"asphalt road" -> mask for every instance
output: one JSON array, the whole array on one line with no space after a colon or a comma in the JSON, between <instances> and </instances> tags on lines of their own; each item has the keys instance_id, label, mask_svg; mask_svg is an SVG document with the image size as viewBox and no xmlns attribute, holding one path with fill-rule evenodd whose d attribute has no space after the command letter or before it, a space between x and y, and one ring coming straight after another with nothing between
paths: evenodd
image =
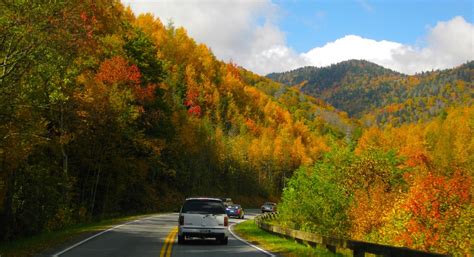
<instances>
[{"instance_id":1,"label":"asphalt road","mask_svg":"<svg viewBox=\"0 0 474 257\"><path fill-rule=\"evenodd\" d=\"M176 229L178 217L177 213L154 216L124 224L101 233L86 241L75 245L70 246L51 256L56 257L195 257L217 257L221 256L238 257L256 257L275 256L270 253L265 253L255 247L232 236L229 237L228 245L220 245L213 239L201 240L197 239L189 241L184 245L177 245ZM246 210L246 215L245 219L252 219L258 212L258 210ZM230 219L230 225L240 222L243 220Z\"/></svg>"}]
</instances>

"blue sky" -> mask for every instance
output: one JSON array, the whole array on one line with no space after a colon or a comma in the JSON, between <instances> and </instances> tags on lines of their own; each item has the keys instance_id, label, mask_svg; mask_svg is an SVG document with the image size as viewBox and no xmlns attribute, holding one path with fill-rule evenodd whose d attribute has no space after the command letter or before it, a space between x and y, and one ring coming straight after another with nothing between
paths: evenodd
<instances>
[{"instance_id":1,"label":"blue sky","mask_svg":"<svg viewBox=\"0 0 474 257\"><path fill-rule=\"evenodd\" d=\"M349 34L358 35L362 37L377 40L386 40L398 42L404 44L423 44L422 36L426 34L428 27L434 27L438 21L448 20L456 16L462 16L467 21L472 23L474 8L474 1L441 1L437 0L427 1L414 0L410 1L344 1L338 0L332 1L328 0L320 1L295 1L282 0L273 2L281 9L280 18L277 23L282 30L286 33L288 45L292 47L298 52L304 52L308 51L316 46L320 46Z\"/></svg>"},{"instance_id":2,"label":"blue sky","mask_svg":"<svg viewBox=\"0 0 474 257\"><path fill-rule=\"evenodd\" d=\"M285 71L308 65L321 67L351 59L364 59L403 73L409 74L436 69L444 69L454 67L474 59L474 26L473 22L474 0L441 0L399 0L346 0L303 1L295 0L121 0L125 5L129 5L136 14L152 13L166 24L171 20L175 26L182 26L199 43L203 43L210 47L216 57L224 61L232 61L245 68L263 75L268 73Z\"/></svg>"}]
</instances>

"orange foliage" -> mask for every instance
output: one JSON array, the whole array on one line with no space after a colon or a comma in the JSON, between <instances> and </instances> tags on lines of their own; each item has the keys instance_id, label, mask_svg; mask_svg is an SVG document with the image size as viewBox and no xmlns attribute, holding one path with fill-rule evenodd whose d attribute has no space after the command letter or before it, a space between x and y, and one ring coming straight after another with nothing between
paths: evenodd
<instances>
[{"instance_id":1,"label":"orange foliage","mask_svg":"<svg viewBox=\"0 0 474 257\"><path fill-rule=\"evenodd\" d=\"M138 86L140 85L135 86L134 91L134 95L136 99L142 102L152 102L155 98L155 91L157 87L157 85L153 84L149 84L148 86L144 87Z\"/></svg>"},{"instance_id":2,"label":"orange foliage","mask_svg":"<svg viewBox=\"0 0 474 257\"><path fill-rule=\"evenodd\" d=\"M387 143L388 143L384 135L383 134L382 130L376 127L371 127L362 135L355 150L355 153L358 154L362 153L364 151L369 150L373 148L377 148L386 149Z\"/></svg>"},{"instance_id":3,"label":"orange foliage","mask_svg":"<svg viewBox=\"0 0 474 257\"><path fill-rule=\"evenodd\" d=\"M366 189L360 189L355 192L355 198L349 212L352 222L351 235L354 239L363 240L364 236L381 227L384 223L385 211L392 209L397 194L393 192L387 192L386 187L388 186L378 183L377 183Z\"/></svg>"},{"instance_id":4,"label":"orange foliage","mask_svg":"<svg viewBox=\"0 0 474 257\"><path fill-rule=\"evenodd\" d=\"M240 80L241 78L239 69L236 64L235 64L231 62L227 64L226 65L226 71L234 77Z\"/></svg>"},{"instance_id":5,"label":"orange foliage","mask_svg":"<svg viewBox=\"0 0 474 257\"><path fill-rule=\"evenodd\" d=\"M392 144L394 149L399 149L399 155L406 158L405 165L409 167L419 167L428 168L431 162L431 158L426 146L424 135L424 127L417 125L406 125L399 128L395 128L388 132L391 139Z\"/></svg>"},{"instance_id":6,"label":"orange foliage","mask_svg":"<svg viewBox=\"0 0 474 257\"><path fill-rule=\"evenodd\" d=\"M385 108L388 113L393 113L398 111L402 109L403 107L403 105L401 104L393 104L389 105Z\"/></svg>"},{"instance_id":7,"label":"orange foliage","mask_svg":"<svg viewBox=\"0 0 474 257\"><path fill-rule=\"evenodd\" d=\"M411 218L406 225L406 231L398 236L395 240L409 247L415 247L427 250L436 247L443 235L448 234L449 225L461 215L463 205L472 203L471 187L472 185L472 178L463 174L458 171L450 178L443 176L438 176L430 174L416 178L413 185L408 193L408 197L402 208L409 213Z\"/></svg>"},{"instance_id":8,"label":"orange foliage","mask_svg":"<svg viewBox=\"0 0 474 257\"><path fill-rule=\"evenodd\" d=\"M252 119L248 118L247 118L245 122L246 125L253 134L257 134L259 133L259 129L258 127Z\"/></svg>"},{"instance_id":9,"label":"orange foliage","mask_svg":"<svg viewBox=\"0 0 474 257\"><path fill-rule=\"evenodd\" d=\"M96 81L108 84L122 83L127 84L135 85L140 84L141 74L137 66L133 64L129 65L127 61L123 57L119 56L116 56L106 60L100 65L99 71L95 76Z\"/></svg>"},{"instance_id":10,"label":"orange foliage","mask_svg":"<svg viewBox=\"0 0 474 257\"><path fill-rule=\"evenodd\" d=\"M420 85L420 79L418 77L414 76L409 76L408 79L408 86L410 87L414 87L418 85L419 83Z\"/></svg>"}]
</instances>

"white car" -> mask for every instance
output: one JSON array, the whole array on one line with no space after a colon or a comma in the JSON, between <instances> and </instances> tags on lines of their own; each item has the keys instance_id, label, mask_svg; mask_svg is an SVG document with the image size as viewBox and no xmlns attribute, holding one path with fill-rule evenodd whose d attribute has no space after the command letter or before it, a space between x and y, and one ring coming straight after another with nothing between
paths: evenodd
<instances>
[{"instance_id":1,"label":"white car","mask_svg":"<svg viewBox=\"0 0 474 257\"><path fill-rule=\"evenodd\" d=\"M262 213L269 212L276 212L277 204L272 202L265 202L261 207L261 211Z\"/></svg>"},{"instance_id":2,"label":"white car","mask_svg":"<svg viewBox=\"0 0 474 257\"><path fill-rule=\"evenodd\" d=\"M179 215L178 238L178 244L184 244L186 239L195 237L198 238L214 238L222 244L228 244L228 229L229 219L226 213L226 210L222 200L215 198L188 198L183 205Z\"/></svg>"}]
</instances>

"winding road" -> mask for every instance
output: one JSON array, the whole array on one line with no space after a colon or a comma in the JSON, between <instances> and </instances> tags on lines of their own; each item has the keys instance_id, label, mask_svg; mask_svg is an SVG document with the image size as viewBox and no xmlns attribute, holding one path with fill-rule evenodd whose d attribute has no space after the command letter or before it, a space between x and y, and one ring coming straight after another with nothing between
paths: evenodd
<instances>
[{"instance_id":1,"label":"winding road","mask_svg":"<svg viewBox=\"0 0 474 257\"><path fill-rule=\"evenodd\" d=\"M237 257L274 257L275 255L250 244L239 238L235 235L230 236L228 245L220 245L214 239L201 240L197 239L189 241L184 245L178 245L176 235L177 227L178 213L157 215L123 224L97 234L62 250L52 255L52 257L194 257L218 257L222 256ZM246 219L252 219L258 212L258 210L246 210ZM240 222L243 220L230 219L230 228L232 232L232 225Z\"/></svg>"}]
</instances>

